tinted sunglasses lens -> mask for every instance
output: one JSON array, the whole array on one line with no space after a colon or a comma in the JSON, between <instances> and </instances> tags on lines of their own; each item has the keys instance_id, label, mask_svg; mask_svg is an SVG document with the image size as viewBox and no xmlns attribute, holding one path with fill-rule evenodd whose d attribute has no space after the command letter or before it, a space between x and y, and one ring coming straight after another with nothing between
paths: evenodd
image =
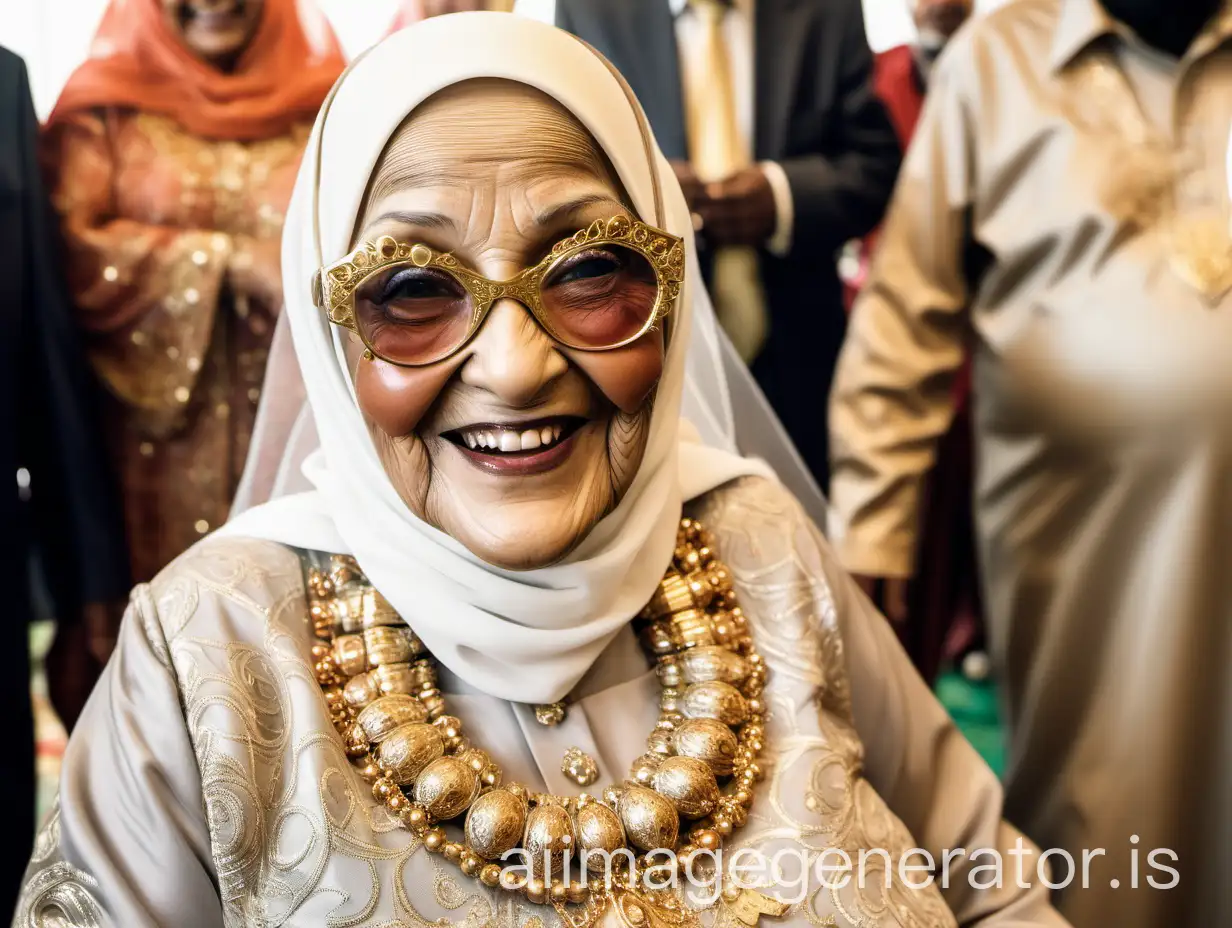
<instances>
[{"instance_id":1,"label":"tinted sunglasses lens","mask_svg":"<svg viewBox=\"0 0 1232 928\"><path fill-rule=\"evenodd\" d=\"M639 253L622 245L605 244L581 249L562 258L550 269L541 284L542 305L552 327L562 340L576 347L587 348L603 348L617 345L634 337L645 329L654 312L659 290L656 274L648 259Z\"/></svg>"},{"instance_id":2,"label":"tinted sunglasses lens","mask_svg":"<svg viewBox=\"0 0 1232 928\"><path fill-rule=\"evenodd\" d=\"M474 306L471 296L456 278L441 269L410 266L393 266L368 280L355 295L356 321L364 340L378 356L395 363L413 365L430 363L444 358L464 342L469 332Z\"/></svg>"}]
</instances>

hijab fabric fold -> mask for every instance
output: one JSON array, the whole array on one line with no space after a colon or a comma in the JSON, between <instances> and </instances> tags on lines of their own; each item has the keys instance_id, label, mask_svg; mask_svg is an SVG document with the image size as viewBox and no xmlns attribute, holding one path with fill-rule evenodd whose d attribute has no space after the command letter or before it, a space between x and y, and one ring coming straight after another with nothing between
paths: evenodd
<instances>
[{"instance_id":1,"label":"hijab fabric fold","mask_svg":"<svg viewBox=\"0 0 1232 928\"><path fill-rule=\"evenodd\" d=\"M520 703L544 703L564 698L617 633L647 603L670 561L683 502L741 475L772 475L765 465L700 441L680 416L692 326L697 317L705 319L706 338L717 343L712 310L700 281L689 213L675 178L624 81L590 47L552 26L505 14L479 12L433 18L390 36L355 62L322 108L302 166L285 227L283 261L289 327L319 446L304 462L303 471L314 490L287 495L238 515L221 532L353 555L367 575L445 667L481 692ZM312 303L310 281L320 265L347 254L369 179L388 140L417 105L444 88L473 78L500 78L531 85L555 99L591 132L617 172L639 218L684 237L687 245L687 280L670 318L664 375L657 390L643 464L623 499L562 562L532 571L508 571L487 564L454 540L411 514L386 476L358 408L338 332ZM284 472L297 440L279 448L287 432L275 429L255 439L251 457ZM267 382L266 393L293 395L300 385L290 376L283 383Z\"/></svg>"},{"instance_id":2,"label":"hijab fabric fold","mask_svg":"<svg viewBox=\"0 0 1232 928\"><path fill-rule=\"evenodd\" d=\"M49 125L80 110L108 107L131 108L172 118L191 133L207 139L250 141L271 138L287 133L294 124L311 120L345 65L343 54L324 16L313 6L293 0L266 0L257 29L232 72L224 72L194 56L168 22L160 0L111 0L91 45L89 58L69 78L49 119Z\"/></svg>"}]
</instances>

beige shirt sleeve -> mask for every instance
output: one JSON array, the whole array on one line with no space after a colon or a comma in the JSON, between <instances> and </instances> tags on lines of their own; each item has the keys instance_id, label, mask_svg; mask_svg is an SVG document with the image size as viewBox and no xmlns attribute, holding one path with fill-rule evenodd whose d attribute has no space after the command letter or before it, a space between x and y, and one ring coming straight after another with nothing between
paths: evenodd
<instances>
[{"instance_id":1,"label":"beige shirt sleeve","mask_svg":"<svg viewBox=\"0 0 1232 928\"><path fill-rule=\"evenodd\" d=\"M970 110L963 98L963 63L950 56L939 63L921 121L903 167L867 285L853 311L830 398L832 463L830 535L845 567L855 573L879 576L910 576L914 566L922 484L934 460L936 443L948 428L952 417L951 384L963 361L967 295L963 257L968 244L968 218L975 166L971 149Z\"/></svg>"}]
</instances>

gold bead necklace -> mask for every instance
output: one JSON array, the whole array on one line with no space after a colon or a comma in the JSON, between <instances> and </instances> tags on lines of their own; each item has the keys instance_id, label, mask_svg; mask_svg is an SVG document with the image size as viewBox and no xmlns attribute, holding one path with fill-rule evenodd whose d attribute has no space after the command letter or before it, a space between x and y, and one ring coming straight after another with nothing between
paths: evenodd
<instances>
[{"instance_id":1,"label":"gold bead necklace","mask_svg":"<svg viewBox=\"0 0 1232 928\"><path fill-rule=\"evenodd\" d=\"M763 747L765 711L761 697L767 673L734 594L730 573L715 557L713 536L693 519L681 520L673 562L636 624L643 647L655 662L661 687L659 720L623 784L607 787L600 795L560 796L534 792L520 784L503 784L501 767L464 735L462 721L447 714L433 657L349 557L335 555L306 569L309 613L318 642L313 647L314 668L332 719L360 776L372 783L373 795L432 852L437 852L486 885L520 893L532 904L552 904L573 928L593 924L609 906L632 928L645 928L637 913L677 926L693 919L670 895L641 890L638 879L657 851L673 851L678 868L700 851L718 851L726 837L746 821L761 770L756 761ZM572 748L563 767L578 782L594 779L593 759ZM575 851L609 868L604 881L590 881L585 865L575 880L568 861ZM464 841L450 840L441 824L464 817ZM497 862L521 851L530 867L503 867ZM614 884L610 867L613 859L624 861ZM760 899L765 913L776 908L772 900Z\"/></svg>"}]
</instances>

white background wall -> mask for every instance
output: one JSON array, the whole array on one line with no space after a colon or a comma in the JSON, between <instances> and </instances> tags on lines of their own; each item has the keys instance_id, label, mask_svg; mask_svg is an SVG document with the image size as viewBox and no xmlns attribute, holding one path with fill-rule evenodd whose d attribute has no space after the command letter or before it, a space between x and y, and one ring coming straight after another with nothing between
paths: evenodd
<instances>
[{"instance_id":1,"label":"white background wall","mask_svg":"<svg viewBox=\"0 0 1232 928\"><path fill-rule=\"evenodd\" d=\"M0 43L24 57L30 72L36 107L42 117L49 112L65 80L84 57L107 0L0 0ZM354 54L383 35L399 4L399 0L317 0L332 22L347 54ZM912 31L907 0L864 0L869 40L875 51L908 41ZM977 7L990 7L1004 0L977 0Z\"/></svg>"}]
</instances>

